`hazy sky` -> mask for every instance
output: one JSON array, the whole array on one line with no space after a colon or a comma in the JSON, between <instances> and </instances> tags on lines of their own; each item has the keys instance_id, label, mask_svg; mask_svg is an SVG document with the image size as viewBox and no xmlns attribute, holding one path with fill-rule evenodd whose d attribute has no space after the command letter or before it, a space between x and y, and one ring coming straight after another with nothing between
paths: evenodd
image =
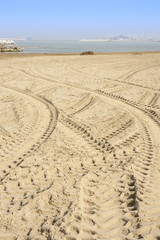
<instances>
[{"instance_id":1,"label":"hazy sky","mask_svg":"<svg viewBox=\"0 0 160 240\"><path fill-rule=\"evenodd\" d=\"M19 38L28 37L32 37L38 39L70 39L93 38L98 38L117 35L121 34L125 35L143 37L155 37L160 38L160 0L7 0L1 0L0 5L0 38L11 38L15 37Z\"/></svg>"}]
</instances>

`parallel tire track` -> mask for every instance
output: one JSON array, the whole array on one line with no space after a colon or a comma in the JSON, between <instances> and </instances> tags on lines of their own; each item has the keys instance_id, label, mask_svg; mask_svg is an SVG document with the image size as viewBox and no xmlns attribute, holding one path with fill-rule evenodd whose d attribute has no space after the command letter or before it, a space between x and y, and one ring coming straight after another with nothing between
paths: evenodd
<instances>
[{"instance_id":1,"label":"parallel tire track","mask_svg":"<svg viewBox=\"0 0 160 240\"><path fill-rule=\"evenodd\" d=\"M147 236L153 236L153 239L159 239L158 231L160 224L157 222L156 230L151 227L149 232L145 230L148 215L151 219L154 204L150 203L150 199L143 199L143 192L151 191L151 195L156 196L160 196L160 193L153 188L154 178L151 173L151 170L155 164L154 142L148 128L148 124L135 113L134 115L137 119L139 128L138 131L141 135L142 139L141 152L131 167L127 166L123 169L123 174L118 175L118 179L123 179L115 182L116 193L119 192L119 195L115 195L115 199L114 205L116 209L116 216L120 216L119 220L120 224L113 222L116 226L109 236L110 240L117 235L114 235L114 231L120 231L122 225L125 230L125 234L122 230L120 237L127 239L143 238L147 239ZM68 229L68 235L67 239L88 239L105 239L106 234L110 234L108 219L105 228L108 232L103 235L102 231L103 227L99 229L100 223L95 221L94 217L91 215L96 215L96 219L100 214L100 210L99 205L102 205L102 199L96 199L100 196L95 196L94 191L94 186L98 189L103 189L102 184L102 179L97 181L94 185L90 184L90 177L86 176L82 182L80 196L80 202L76 215L79 222L75 225ZM159 128L160 124L160 120L155 110L141 104L135 103L117 95L108 93L102 90L95 91L81 87L80 89L87 92L112 99L113 99L126 105L130 110L137 109L137 112L141 112L142 116L145 115ZM88 130L88 128L84 128L76 123L74 121L63 116L61 120L64 124L70 126L80 133L81 132L92 141L92 140L96 141L96 147L99 151L101 145L101 141L95 139ZM148 206L152 208L146 214L142 211L144 206ZM78 88L77 86L63 83L62 85ZM93 196L93 203L89 203L89 199ZM159 214L156 212L156 219L159 219ZM108 205L106 209L110 208L112 206ZM96 177L94 176L91 181L92 182ZM105 186L107 190L109 186ZM73 221L77 222L73 217ZM113 214L111 219L114 218ZM97 202L99 203L97 208ZM88 226L86 230L86 226Z\"/></svg>"},{"instance_id":2,"label":"parallel tire track","mask_svg":"<svg viewBox=\"0 0 160 240\"><path fill-rule=\"evenodd\" d=\"M17 136L10 137L12 143L13 140L13 144L9 147L11 147L13 152L8 147L9 145L8 140L10 139L3 138L3 143L7 142L6 143L6 147L5 148L3 144L2 151L2 155L5 161L6 155L7 154L8 154L7 158L9 158L9 155L12 154L12 158L11 156L12 161L11 165L7 166L9 167L1 173L1 182L7 176L8 176L10 172L21 164L27 156L28 156L38 148L41 144L47 140L54 130L56 126L58 115L57 109L55 108L53 104L46 99L27 93L21 90L16 89L7 87L1 85L2 88L20 95L26 96L37 104L39 105L39 106L35 108L36 112L36 118L31 122L31 126L30 124L23 129L21 131ZM29 142L27 142L26 135L27 135L31 136ZM44 113L45 111L47 115L44 119L44 117ZM48 118L46 122L45 119L48 116ZM17 147L17 151L13 150ZM19 146L24 146L20 148L19 147ZM44 111L43 113L39 111ZM41 109L42 106L42 110Z\"/></svg>"}]
</instances>

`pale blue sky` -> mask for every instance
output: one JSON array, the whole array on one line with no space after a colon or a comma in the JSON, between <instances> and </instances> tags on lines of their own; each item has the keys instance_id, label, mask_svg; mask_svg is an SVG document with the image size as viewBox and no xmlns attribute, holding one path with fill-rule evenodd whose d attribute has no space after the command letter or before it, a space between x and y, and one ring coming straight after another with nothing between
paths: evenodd
<instances>
[{"instance_id":1,"label":"pale blue sky","mask_svg":"<svg viewBox=\"0 0 160 240\"><path fill-rule=\"evenodd\" d=\"M160 38L160 0L43 0L1 0L0 5L0 38L4 37L9 38L18 37L16 38L31 37L38 39L70 39L93 38L98 38L110 36L115 36L121 34L131 36L145 37L148 38L153 37Z\"/></svg>"}]
</instances>

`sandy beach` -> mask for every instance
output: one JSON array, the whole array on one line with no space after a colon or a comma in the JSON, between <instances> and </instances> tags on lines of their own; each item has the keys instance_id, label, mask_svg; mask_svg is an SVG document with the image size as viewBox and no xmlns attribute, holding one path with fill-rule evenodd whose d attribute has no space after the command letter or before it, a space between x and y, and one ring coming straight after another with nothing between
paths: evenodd
<instances>
[{"instance_id":1,"label":"sandy beach","mask_svg":"<svg viewBox=\"0 0 160 240\"><path fill-rule=\"evenodd\" d=\"M0 54L0 185L0 240L126 240L143 239L147 240L160 239L160 83L160 52L136 52L134 53L115 53L97 54L90 56L81 56L77 54Z\"/></svg>"}]
</instances>

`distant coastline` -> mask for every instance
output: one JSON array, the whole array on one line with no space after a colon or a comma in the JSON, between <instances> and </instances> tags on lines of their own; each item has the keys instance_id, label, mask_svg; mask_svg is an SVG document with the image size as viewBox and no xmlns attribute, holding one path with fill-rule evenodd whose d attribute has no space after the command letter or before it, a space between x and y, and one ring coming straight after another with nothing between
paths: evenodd
<instances>
[{"instance_id":1,"label":"distant coastline","mask_svg":"<svg viewBox=\"0 0 160 240\"><path fill-rule=\"evenodd\" d=\"M71 40L37 40L26 38L28 39L19 40L15 40L13 41L17 44L15 45L3 44L1 47L0 51L7 52L19 52L28 53L41 53L62 54L67 54L71 53L72 54L81 53L87 51L92 51L95 53L118 52L131 52L160 51L160 41L156 40L153 41L152 39L143 41L138 40L123 36L120 35L120 36L108 39L104 38L91 39ZM12 41L14 40L10 40L10 42Z\"/></svg>"},{"instance_id":2,"label":"distant coastline","mask_svg":"<svg viewBox=\"0 0 160 240\"><path fill-rule=\"evenodd\" d=\"M18 47L22 48L24 53L53 53L57 54L62 53L81 53L87 51L92 51L95 53L102 52L100 53L111 52L132 52L153 51L160 51L160 42L144 41L132 41L124 40L120 41L115 39L114 41L107 41L103 39L96 39L89 41L87 38L87 41L83 40L84 41L76 40L56 41L55 39L54 41L48 40L50 41L44 40L35 40L15 41Z\"/></svg>"}]
</instances>

